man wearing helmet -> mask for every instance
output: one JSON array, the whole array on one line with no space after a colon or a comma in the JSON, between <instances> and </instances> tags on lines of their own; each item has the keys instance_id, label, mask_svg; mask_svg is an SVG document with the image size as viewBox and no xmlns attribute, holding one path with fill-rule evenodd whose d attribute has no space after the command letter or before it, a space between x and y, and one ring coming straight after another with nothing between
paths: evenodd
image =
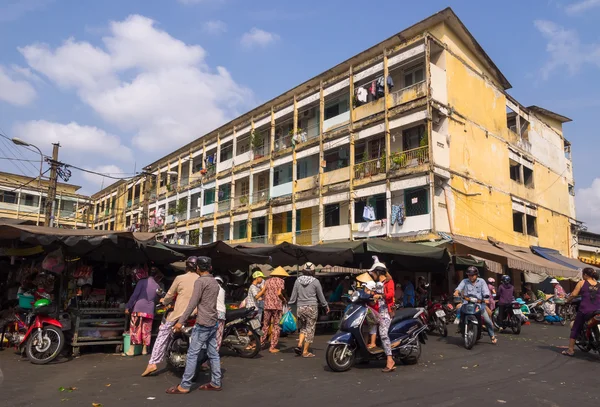
<instances>
[{"instance_id":1,"label":"man wearing helmet","mask_svg":"<svg viewBox=\"0 0 600 407\"><path fill-rule=\"evenodd\" d=\"M501 330L503 329L502 325L503 325L505 316L506 308L511 306L514 299L514 287L511 283L511 278L507 275L503 275L501 278L501 283L498 289L498 322Z\"/></svg>"},{"instance_id":2,"label":"man wearing helmet","mask_svg":"<svg viewBox=\"0 0 600 407\"><path fill-rule=\"evenodd\" d=\"M200 386L200 390L221 391L221 371L219 354L217 348L217 326L218 316L217 305L220 288L218 283L212 275L211 259L207 257L197 257L199 277L195 282L192 296L187 307L174 326L174 331L180 331L194 309L197 309L196 323L190 334L190 341L186 361L186 367L180 385L172 387L167 390L167 394L184 394L189 392L195 375L199 354L206 345L211 371L211 382Z\"/></svg>"},{"instance_id":3,"label":"man wearing helmet","mask_svg":"<svg viewBox=\"0 0 600 407\"><path fill-rule=\"evenodd\" d=\"M152 354L147 367L141 377L145 377L157 371L157 365L164 359L167 341L174 325L184 312L188 305L193 292L195 282L198 278L197 269L197 258L193 256L186 259L186 273L182 275L177 276L166 295L159 301L165 305L170 305L175 299L175 305L173 311L168 314L165 322L161 324L153 347Z\"/></svg>"},{"instance_id":4,"label":"man wearing helmet","mask_svg":"<svg viewBox=\"0 0 600 407\"><path fill-rule=\"evenodd\" d=\"M461 281L461 282L455 290L454 295L457 298L462 292L463 298L476 298L485 303L489 302L490 293L486 283L483 279L479 278L479 272L477 268L471 265L467 270L467 278ZM488 331L490 337L493 344L497 344L497 339L494 334L493 324L490 317L485 308L482 308L481 313Z\"/></svg>"}]
</instances>

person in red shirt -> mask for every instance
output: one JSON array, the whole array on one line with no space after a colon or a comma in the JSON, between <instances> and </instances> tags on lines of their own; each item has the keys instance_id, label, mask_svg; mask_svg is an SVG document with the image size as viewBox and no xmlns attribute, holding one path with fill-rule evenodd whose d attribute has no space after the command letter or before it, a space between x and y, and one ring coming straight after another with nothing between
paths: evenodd
<instances>
[{"instance_id":1,"label":"person in red shirt","mask_svg":"<svg viewBox=\"0 0 600 407\"><path fill-rule=\"evenodd\" d=\"M394 360L392 356L391 342L389 336L389 329L394 311L395 285L384 264L379 262L374 256L375 263L370 270L371 275L380 288L378 289L378 293L373 296L373 299L377 305L380 319L379 326L379 333L384 351L386 355L387 359L386 367L381 372L388 373L392 372L396 369Z\"/></svg>"}]
</instances>

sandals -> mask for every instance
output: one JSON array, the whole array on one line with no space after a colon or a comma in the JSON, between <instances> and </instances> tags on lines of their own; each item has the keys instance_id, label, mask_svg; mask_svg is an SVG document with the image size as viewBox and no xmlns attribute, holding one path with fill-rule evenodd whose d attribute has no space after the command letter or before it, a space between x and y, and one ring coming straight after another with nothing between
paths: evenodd
<instances>
[{"instance_id":1,"label":"sandals","mask_svg":"<svg viewBox=\"0 0 600 407\"><path fill-rule=\"evenodd\" d=\"M567 356L572 357L574 356L574 352L572 353L567 350L565 350L561 352L561 354Z\"/></svg>"},{"instance_id":2,"label":"sandals","mask_svg":"<svg viewBox=\"0 0 600 407\"><path fill-rule=\"evenodd\" d=\"M269 350L270 353L275 354L280 352L280 350L275 348L273 348Z\"/></svg>"},{"instance_id":3,"label":"sandals","mask_svg":"<svg viewBox=\"0 0 600 407\"><path fill-rule=\"evenodd\" d=\"M187 394L189 393L189 389L187 392L183 392L179 390L178 386L174 386L166 390L166 393L169 394Z\"/></svg>"},{"instance_id":4,"label":"sandals","mask_svg":"<svg viewBox=\"0 0 600 407\"><path fill-rule=\"evenodd\" d=\"M159 368L154 368L156 369L148 370L144 371L141 375L141 377L146 377L151 375L155 373L158 369Z\"/></svg>"},{"instance_id":5,"label":"sandals","mask_svg":"<svg viewBox=\"0 0 600 407\"><path fill-rule=\"evenodd\" d=\"M492 344L496 345L498 341L496 337L492 337L491 340Z\"/></svg>"},{"instance_id":6,"label":"sandals","mask_svg":"<svg viewBox=\"0 0 600 407\"><path fill-rule=\"evenodd\" d=\"M305 358L313 358L316 356L313 353L309 352L305 354L302 354L302 357Z\"/></svg>"},{"instance_id":7,"label":"sandals","mask_svg":"<svg viewBox=\"0 0 600 407\"><path fill-rule=\"evenodd\" d=\"M395 371L396 370L396 366L394 366L391 368L386 367L381 371L384 373L390 373Z\"/></svg>"},{"instance_id":8,"label":"sandals","mask_svg":"<svg viewBox=\"0 0 600 407\"><path fill-rule=\"evenodd\" d=\"M297 356L301 356L303 351L302 350L300 347L296 347L293 349L295 353Z\"/></svg>"},{"instance_id":9,"label":"sandals","mask_svg":"<svg viewBox=\"0 0 600 407\"><path fill-rule=\"evenodd\" d=\"M222 387L217 387L213 385L210 383L206 384L205 384L199 387L199 390L212 391L221 391L222 389Z\"/></svg>"}]
</instances>

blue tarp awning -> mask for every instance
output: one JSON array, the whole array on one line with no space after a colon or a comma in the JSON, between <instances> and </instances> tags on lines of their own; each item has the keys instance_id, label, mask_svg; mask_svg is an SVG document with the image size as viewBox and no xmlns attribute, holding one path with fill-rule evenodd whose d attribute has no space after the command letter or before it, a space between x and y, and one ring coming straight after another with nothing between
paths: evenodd
<instances>
[{"instance_id":1,"label":"blue tarp awning","mask_svg":"<svg viewBox=\"0 0 600 407\"><path fill-rule=\"evenodd\" d=\"M554 249L541 247L537 246L531 246L530 248L534 253L551 261L569 268L577 270L580 270L586 267L592 267L576 259L569 258L560 254L560 252Z\"/></svg>"}]
</instances>

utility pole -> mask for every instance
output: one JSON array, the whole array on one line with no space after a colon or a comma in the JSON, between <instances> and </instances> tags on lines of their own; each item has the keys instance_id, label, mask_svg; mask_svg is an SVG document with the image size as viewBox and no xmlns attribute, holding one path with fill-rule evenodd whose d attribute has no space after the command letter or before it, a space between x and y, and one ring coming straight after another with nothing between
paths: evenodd
<instances>
[{"instance_id":1,"label":"utility pole","mask_svg":"<svg viewBox=\"0 0 600 407\"><path fill-rule=\"evenodd\" d=\"M60 145L59 143L53 143L53 147L52 160L50 164L51 168L45 211L45 221L44 225L47 227L53 227L54 225L53 217L55 212L55 203L57 180L58 157L58 153Z\"/></svg>"}]
</instances>

